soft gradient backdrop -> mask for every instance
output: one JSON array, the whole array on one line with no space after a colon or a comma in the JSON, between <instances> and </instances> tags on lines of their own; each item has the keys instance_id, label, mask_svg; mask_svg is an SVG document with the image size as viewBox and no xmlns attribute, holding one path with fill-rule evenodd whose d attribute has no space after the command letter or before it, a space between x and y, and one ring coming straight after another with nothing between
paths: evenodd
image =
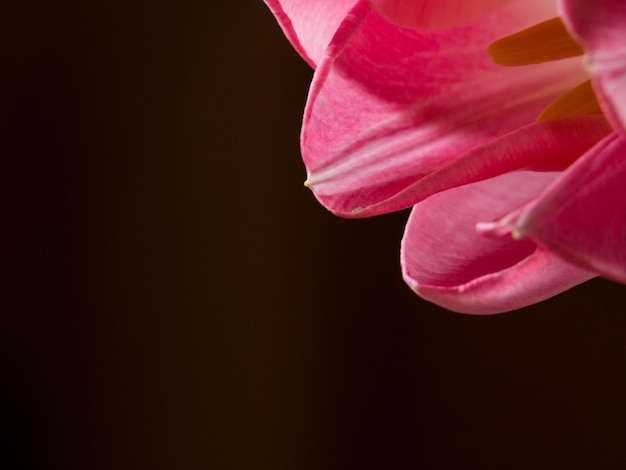
<instances>
[{"instance_id":1,"label":"soft gradient backdrop","mask_svg":"<svg viewBox=\"0 0 626 470\"><path fill-rule=\"evenodd\" d=\"M437 469L622 468L626 463L626 328L625 287L597 280L535 307L507 315L477 318L445 312L416 298L400 279L398 252L406 212L358 222L338 219L325 212L302 185L305 177L298 150L298 131L311 71L292 50L261 0L238 2L129 2L7 2L1 7L0 182L3 227L0 233L0 469L273 469Z\"/></svg>"}]
</instances>

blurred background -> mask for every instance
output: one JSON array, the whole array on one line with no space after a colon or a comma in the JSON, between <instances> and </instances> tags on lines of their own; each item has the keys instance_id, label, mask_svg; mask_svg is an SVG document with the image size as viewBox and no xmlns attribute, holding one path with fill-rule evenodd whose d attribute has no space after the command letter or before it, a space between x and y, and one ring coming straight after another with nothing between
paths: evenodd
<instances>
[{"instance_id":1,"label":"blurred background","mask_svg":"<svg viewBox=\"0 0 626 470\"><path fill-rule=\"evenodd\" d=\"M496 317L470 317L447 312L416 298L402 282L399 269L399 242L407 212L357 222L335 218L320 207L302 184L306 175L298 151L298 132L312 70L294 53L262 1L228 2L189 1L143 2L5 2L1 8L0 187L3 221L0 239L0 469L348 469L623 468L626 463L626 350L625 287L598 279L535 307Z\"/></svg>"}]
</instances>

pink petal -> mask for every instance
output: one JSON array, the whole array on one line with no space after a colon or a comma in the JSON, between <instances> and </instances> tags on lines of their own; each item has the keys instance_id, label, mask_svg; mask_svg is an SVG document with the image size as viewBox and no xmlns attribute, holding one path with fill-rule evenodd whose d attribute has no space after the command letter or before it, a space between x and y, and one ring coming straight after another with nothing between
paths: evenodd
<instances>
[{"instance_id":1,"label":"pink petal","mask_svg":"<svg viewBox=\"0 0 626 470\"><path fill-rule=\"evenodd\" d=\"M369 0L370 4L385 18L397 25L412 28L446 28L472 22L499 9L510 0L424 0L420 1L410 0Z\"/></svg>"},{"instance_id":2,"label":"pink petal","mask_svg":"<svg viewBox=\"0 0 626 470\"><path fill-rule=\"evenodd\" d=\"M601 105L611 121L623 136L626 136L626 2L622 0L560 0L564 22L586 51L587 55L588 68L593 78L593 84Z\"/></svg>"},{"instance_id":3,"label":"pink petal","mask_svg":"<svg viewBox=\"0 0 626 470\"><path fill-rule=\"evenodd\" d=\"M314 67L318 64L338 27L350 10L359 0L264 0L275 16L288 39L292 45L309 64Z\"/></svg>"},{"instance_id":4,"label":"pink petal","mask_svg":"<svg viewBox=\"0 0 626 470\"><path fill-rule=\"evenodd\" d=\"M476 222L499 218L532 198L554 179L558 173L516 172L438 193L415 206L408 222L402 245L401 260L404 279L419 295L446 308L463 313L490 314L513 310L544 300L593 277L594 273L570 264L548 251L539 247L530 239L515 240L510 237L483 237L475 230Z\"/></svg>"},{"instance_id":5,"label":"pink petal","mask_svg":"<svg viewBox=\"0 0 626 470\"><path fill-rule=\"evenodd\" d=\"M449 165L423 178L380 204L370 206L358 215L363 217L403 209L425 199L433 194L455 187L479 181L510 172L519 170L552 171L564 170L596 143L613 130L602 115L584 115L556 121L543 121L520 128L471 151Z\"/></svg>"},{"instance_id":6,"label":"pink petal","mask_svg":"<svg viewBox=\"0 0 626 470\"><path fill-rule=\"evenodd\" d=\"M600 142L567 170L538 198L526 207L509 222L515 231L536 240L558 254L620 282L626 283L626 141L614 134Z\"/></svg>"},{"instance_id":7,"label":"pink petal","mask_svg":"<svg viewBox=\"0 0 626 470\"><path fill-rule=\"evenodd\" d=\"M338 30L315 74L305 114L302 137L302 152L309 175L309 184L322 204L338 215L353 217L368 207L388 199L425 176L457 159L469 151L521 126L531 123L545 106L562 92L585 78L577 59L512 69L493 64L486 52L488 45L496 39L540 21L545 0L510 3L498 13L466 26L442 31L415 31L394 26L374 12L364 3L359 3Z\"/></svg>"}]
</instances>

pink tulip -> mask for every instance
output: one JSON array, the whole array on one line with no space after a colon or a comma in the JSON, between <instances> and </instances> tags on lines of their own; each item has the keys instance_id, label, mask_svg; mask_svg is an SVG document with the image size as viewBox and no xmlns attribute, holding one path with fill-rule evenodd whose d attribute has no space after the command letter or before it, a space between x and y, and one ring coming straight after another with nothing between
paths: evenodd
<instances>
[{"instance_id":1,"label":"pink tulip","mask_svg":"<svg viewBox=\"0 0 626 470\"><path fill-rule=\"evenodd\" d=\"M449 309L467 313L496 313L516 309L546 299L599 274L626 284L626 197L619 186L626 178L626 8L624 0L437 0L265 0L296 50L315 68L302 128L301 148L308 175L307 184L320 202L332 212L343 217L363 217L413 207L402 243L403 278L419 295ZM510 36L521 31L531 31L525 36Z\"/></svg>"}]
</instances>

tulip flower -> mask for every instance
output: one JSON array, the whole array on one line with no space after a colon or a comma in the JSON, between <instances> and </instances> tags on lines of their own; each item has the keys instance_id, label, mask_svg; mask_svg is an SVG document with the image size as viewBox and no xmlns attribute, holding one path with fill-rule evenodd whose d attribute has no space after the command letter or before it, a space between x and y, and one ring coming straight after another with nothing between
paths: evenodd
<instances>
[{"instance_id":1,"label":"tulip flower","mask_svg":"<svg viewBox=\"0 0 626 470\"><path fill-rule=\"evenodd\" d=\"M401 261L404 280L422 297L457 312L488 314L513 310L546 299L598 275L626 284L626 198L619 189L626 180L626 5L622 0L472 0L367 0L265 0L296 50L315 70L303 120L301 149L308 176L306 184L325 207L342 217L365 217L413 207L402 242Z\"/></svg>"}]
</instances>

